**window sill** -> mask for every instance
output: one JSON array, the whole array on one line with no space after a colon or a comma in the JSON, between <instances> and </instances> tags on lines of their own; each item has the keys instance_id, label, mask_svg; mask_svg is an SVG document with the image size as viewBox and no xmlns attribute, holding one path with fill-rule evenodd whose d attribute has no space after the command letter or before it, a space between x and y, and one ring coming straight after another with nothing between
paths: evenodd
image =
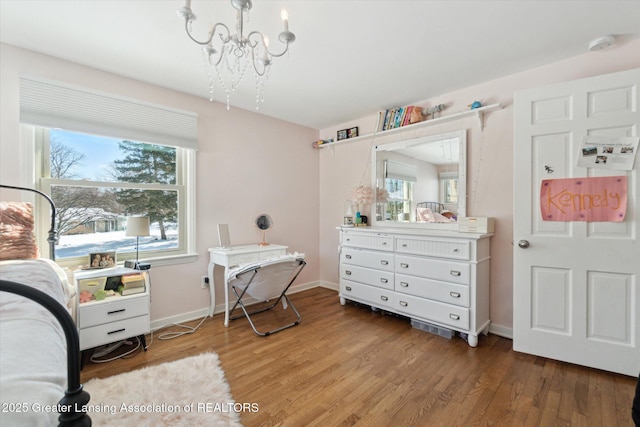
<instances>
[{"instance_id":1,"label":"window sill","mask_svg":"<svg viewBox=\"0 0 640 427\"><path fill-rule=\"evenodd\" d=\"M145 257L140 259L141 262L149 263L153 267L191 263L196 261L199 255L196 253L191 253L189 254L173 255L169 256L150 258ZM57 260L58 265L64 268L68 268L73 270L82 266L76 261L69 261ZM117 266L124 266L124 261L119 261Z\"/></svg>"}]
</instances>

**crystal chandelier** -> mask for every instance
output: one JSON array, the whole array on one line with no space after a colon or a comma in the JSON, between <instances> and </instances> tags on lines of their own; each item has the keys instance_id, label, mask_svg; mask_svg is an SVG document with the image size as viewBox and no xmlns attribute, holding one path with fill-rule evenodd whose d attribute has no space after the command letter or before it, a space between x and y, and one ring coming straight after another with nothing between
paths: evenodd
<instances>
[{"instance_id":1,"label":"crystal chandelier","mask_svg":"<svg viewBox=\"0 0 640 427\"><path fill-rule=\"evenodd\" d=\"M251 31L248 35L244 36L244 13L248 14L252 6L252 0L231 0L231 5L237 10L236 33L232 35L228 27L222 23L215 23L211 28L206 39L201 41L196 39L192 34L192 24L197 18L191 9L191 0L186 0L184 6L176 12L185 22L185 29L190 39L202 46L204 60L209 79L209 99L213 102L213 94L214 84L218 83L226 94L227 111L230 107L230 96L237 88L250 64L256 79L256 110L264 100L264 87L273 58L282 56L289 50L289 44L295 42L295 35L288 29L288 16L286 10L282 11L283 30L277 38L284 44L284 50L279 53L274 53L268 49L269 39L258 31Z\"/></svg>"}]
</instances>

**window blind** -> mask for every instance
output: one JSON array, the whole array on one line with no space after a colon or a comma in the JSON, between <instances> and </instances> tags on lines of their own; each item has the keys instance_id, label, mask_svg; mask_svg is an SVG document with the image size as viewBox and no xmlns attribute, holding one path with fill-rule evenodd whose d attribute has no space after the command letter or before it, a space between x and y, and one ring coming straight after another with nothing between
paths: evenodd
<instances>
[{"instance_id":1,"label":"window blind","mask_svg":"<svg viewBox=\"0 0 640 427\"><path fill-rule=\"evenodd\" d=\"M385 178L402 180L410 182L417 182L417 167L415 166L405 164L396 162L389 160L385 160Z\"/></svg>"},{"instance_id":2,"label":"window blind","mask_svg":"<svg viewBox=\"0 0 640 427\"><path fill-rule=\"evenodd\" d=\"M174 109L133 99L96 91L64 83L23 76L20 79L20 119L22 123L52 128L61 128L66 130L184 148L197 149L197 125L198 117L196 113Z\"/></svg>"}]
</instances>

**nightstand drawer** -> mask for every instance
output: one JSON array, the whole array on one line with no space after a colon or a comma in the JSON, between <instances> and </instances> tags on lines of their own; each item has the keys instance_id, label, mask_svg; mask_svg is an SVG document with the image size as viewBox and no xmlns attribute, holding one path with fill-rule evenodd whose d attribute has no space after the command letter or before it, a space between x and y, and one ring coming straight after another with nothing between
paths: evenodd
<instances>
[{"instance_id":1,"label":"nightstand drawer","mask_svg":"<svg viewBox=\"0 0 640 427\"><path fill-rule=\"evenodd\" d=\"M81 329L89 328L93 326L112 323L121 320L149 314L149 299L147 294L144 295L123 297L117 298L110 301L105 301L98 304L94 303L89 303L86 305L81 304L79 308L78 320L78 324Z\"/></svg>"},{"instance_id":2,"label":"nightstand drawer","mask_svg":"<svg viewBox=\"0 0 640 427\"><path fill-rule=\"evenodd\" d=\"M117 341L145 334L149 332L150 318L149 314L101 325L79 330L80 342L80 350L91 348Z\"/></svg>"}]
</instances>

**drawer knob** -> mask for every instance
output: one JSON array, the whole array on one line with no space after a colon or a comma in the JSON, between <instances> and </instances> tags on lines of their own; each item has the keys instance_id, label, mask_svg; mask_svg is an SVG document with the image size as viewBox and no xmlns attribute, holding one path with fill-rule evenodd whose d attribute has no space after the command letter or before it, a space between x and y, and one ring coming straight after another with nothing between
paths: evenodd
<instances>
[{"instance_id":1,"label":"drawer knob","mask_svg":"<svg viewBox=\"0 0 640 427\"><path fill-rule=\"evenodd\" d=\"M409 264L407 263L402 263L400 264L401 268L408 268L409 266Z\"/></svg>"},{"instance_id":2,"label":"drawer knob","mask_svg":"<svg viewBox=\"0 0 640 427\"><path fill-rule=\"evenodd\" d=\"M404 248L408 247L407 246L406 242L405 244L402 244L403 249Z\"/></svg>"},{"instance_id":3,"label":"drawer knob","mask_svg":"<svg viewBox=\"0 0 640 427\"><path fill-rule=\"evenodd\" d=\"M346 275L350 275L353 273L351 271L347 270L345 272Z\"/></svg>"},{"instance_id":4,"label":"drawer knob","mask_svg":"<svg viewBox=\"0 0 640 427\"><path fill-rule=\"evenodd\" d=\"M387 242L382 242L383 247L385 245L387 245Z\"/></svg>"},{"instance_id":5,"label":"drawer knob","mask_svg":"<svg viewBox=\"0 0 640 427\"><path fill-rule=\"evenodd\" d=\"M457 277L461 275L461 272L459 271L451 270L450 273L452 276L456 276Z\"/></svg>"},{"instance_id":6,"label":"drawer knob","mask_svg":"<svg viewBox=\"0 0 640 427\"><path fill-rule=\"evenodd\" d=\"M388 297L383 295L380 297L382 301L388 301Z\"/></svg>"},{"instance_id":7,"label":"drawer knob","mask_svg":"<svg viewBox=\"0 0 640 427\"><path fill-rule=\"evenodd\" d=\"M459 248L458 250L457 248L452 251L454 252L459 252Z\"/></svg>"},{"instance_id":8,"label":"drawer knob","mask_svg":"<svg viewBox=\"0 0 640 427\"><path fill-rule=\"evenodd\" d=\"M352 256L348 254L344 257L347 259L352 259Z\"/></svg>"},{"instance_id":9,"label":"drawer knob","mask_svg":"<svg viewBox=\"0 0 640 427\"><path fill-rule=\"evenodd\" d=\"M386 283L384 284L388 283L388 279L384 278L380 278L380 282L382 283Z\"/></svg>"},{"instance_id":10,"label":"drawer knob","mask_svg":"<svg viewBox=\"0 0 640 427\"><path fill-rule=\"evenodd\" d=\"M120 309L107 312L108 316L110 314L114 314L118 313L125 312L126 309L122 308L124 309Z\"/></svg>"},{"instance_id":11,"label":"drawer knob","mask_svg":"<svg viewBox=\"0 0 640 427\"><path fill-rule=\"evenodd\" d=\"M454 291L450 292L450 296L456 298L460 298L461 294L458 292L452 292Z\"/></svg>"},{"instance_id":12,"label":"drawer knob","mask_svg":"<svg viewBox=\"0 0 640 427\"><path fill-rule=\"evenodd\" d=\"M456 314L451 313L450 312L449 317L454 320L459 320L460 318L460 316Z\"/></svg>"},{"instance_id":13,"label":"drawer knob","mask_svg":"<svg viewBox=\"0 0 640 427\"><path fill-rule=\"evenodd\" d=\"M383 265L387 265L390 263L386 260L381 260L381 264Z\"/></svg>"},{"instance_id":14,"label":"drawer knob","mask_svg":"<svg viewBox=\"0 0 640 427\"><path fill-rule=\"evenodd\" d=\"M406 307L408 306L408 303L404 301L401 301L399 302L401 306Z\"/></svg>"},{"instance_id":15,"label":"drawer knob","mask_svg":"<svg viewBox=\"0 0 640 427\"><path fill-rule=\"evenodd\" d=\"M353 289L349 286L347 286L345 287L346 291L350 291Z\"/></svg>"},{"instance_id":16,"label":"drawer knob","mask_svg":"<svg viewBox=\"0 0 640 427\"><path fill-rule=\"evenodd\" d=\"M405 287L405 288L409 287L409 284L406 282L400 282L400 286Z\"/></svg>"}]
</instances>

